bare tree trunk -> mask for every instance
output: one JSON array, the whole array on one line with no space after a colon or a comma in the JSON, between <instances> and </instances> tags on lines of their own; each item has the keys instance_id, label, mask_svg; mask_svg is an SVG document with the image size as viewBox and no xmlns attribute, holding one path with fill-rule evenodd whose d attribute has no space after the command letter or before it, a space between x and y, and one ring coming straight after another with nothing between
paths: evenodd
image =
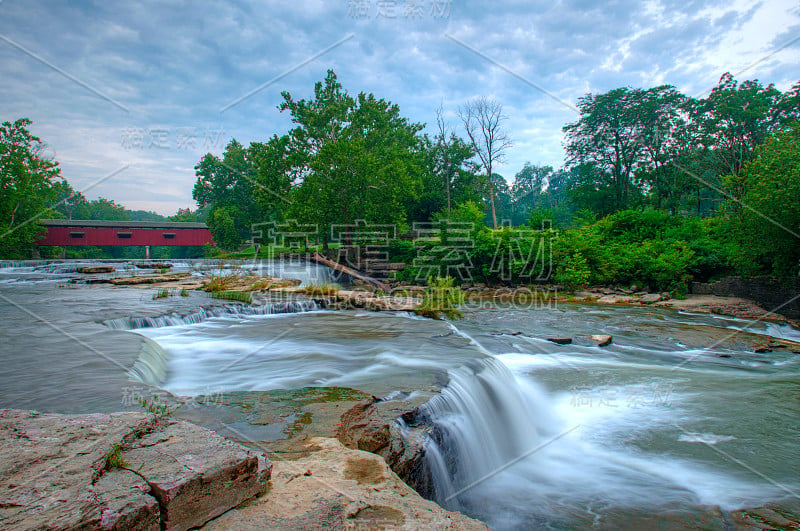
<instances>
[{"instance_id":1,"label":"bare tree trunk","mask_svg":"<svg viewBox=\"0 0 800 531\"><path fill-rule=\"evenodd\" d=\"M490 191L490 202L493 225L493 229L497 229L497 222L495 205L494 196L494 188L492 180L490 175L489 179Z\"/></svg>"},{"instance_id":2,"label":"bare tree trunk","mask_svg":"<svg viewBox=\"0 0 800 531\"><path fill-rule=\"evenodd\" d=\"M502 162L506 151L511 145L511 141L507 135L502 129L502 123L506 118L502 113L502 105L497 102L483 98L477 98L459 109L459 114L468 137L478 159L485 170L489 180L490 202L493 224L493 228L497 229L497 221L492 178L492 170L495 162Z\"/></svg>"}]
</instances>

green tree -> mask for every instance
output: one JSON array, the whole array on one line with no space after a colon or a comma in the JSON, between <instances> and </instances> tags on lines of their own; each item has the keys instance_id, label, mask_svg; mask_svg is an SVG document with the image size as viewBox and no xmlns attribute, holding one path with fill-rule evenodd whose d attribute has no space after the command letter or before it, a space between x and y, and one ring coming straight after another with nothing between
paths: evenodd
<instances>
[{"instance_id":1,"label":"green tree","mask_svg":"<svg viewBox=\"0 0 800 531\"><path fill-rule=\"evenodd\" d=\"M250 236L250 230L253 223L263 221L264 214L255 192L257 188L256 169L253 158L257 158L258 150L250 150L234 139L228 143L221 159L208 152L195 167L197 178L193 191L193 197L201 209L209 209L209 227L216 241L226 243L227 248L233 249ZM231 220L239 241L235 246L231 241L232 236L228 231L228 224L219 222L223 219ZM216 217L216 222L212 222L213 214L218 209L224 209L223 213ZM224 228L226 234L217 234L215 230Z\"/></svg>"},{"instance_id":2,"label":"green tree","mask_svg":"<svg viewBox=\"0 0 800 531\"><path fill-rule=\"evenodd\" d=\"M545 207L543 203L546 189L554 172L552 166L539 166L526 162L521 170L516 174L511 188L512 204L512 221L514 225L524 224L530 215L531 211Z\"/></svg>"},{"instance_id":3,"label":"green tree","mask_svg":"<svg viewBox=\"0 0 800 531\"><path fill-rule=\"evenodd\" d=\"M631 205L637 186L634 180L634 173L642 157L642 131L644 127L639 108L645 94L644 90L623 87L598 95L588 94L577 101L580 115L579 121L565 125L563 129L567 138L566 150L567 164L571 167L581 166L594 168L598 171L583 172L583 177L596 179L594 185L597 190L607 189L608 193L603 194L603 202L611 202L602 209L611 212L627 208Z\"/></svg>"},{"instance_id":4,"label":"green tree","mask_svg":"<svg viewBox=\"0 0 800 531\"><path fill-rule=\"evenodd\" d=\"M88 204L89 219L96 220L131 221L131 212L126 209L123 205L118 204L114 201L100 197L96 200L92 200Z\"/></svg>"},{"instance_id":5,"label":"green tree","mask_svg":"<svg viewBox=\"0 0 800 531\"><path fill-rule=\"evenodd\" d=\"M43 229L36 220L53 215L53 211L50 207L55 201L55 194L51 186L60 179L60 169L57 163L42 156L43 143L27 129L32 122L28 119L22 118L12 122L4 122L0 128L0 256L7 258L20 258L29 257L35 240Z\"/></svg>"},{"instance_id":6,"label":"green tree","mask_svg":"<svg viewBox=\"0 0 800 531\"><path fill-rule=\"evenodd\" d=\"M211 211L207 223L217 245L223 249L228 250L237 250L241 243L241 238L237 230L235 218L239 211L234 207L222 206Z\"/></svg>"},{"instance_id":7,"label":"green tree","mask_svg":"<svg viewBox=\"0 0 800 531\"><path fill-rule=\"evenodd\" d=\"M88 200L79 192L74 190L66 180L54 182L52 186L55 201L54 208L67 219L75 219L82 220L91 219Z\"/></svg>"},{"instance_id":8,"label":"green tree","mask_svg":"<svg viewBox=\"0 0 800 531\"><path fill-rule=\"evenodd\" d=\"M170 221L179 222L199 222L197 211L192 211L191 208L180 208L176 213L168 218Z\"/></svg>"},{"instance_id":9,"label":"green tree","mask_svg":"<svg viewBox=\"0 0 800 531\"><path fill-rule=\"evenodd\" d=\"M453 208L457 204L469 201L479 201L483 194L483 184L477 173L480 168L472 161L474 154L472 147L450 130L443 120L440 108L437 113L438 132L433 139L426 135L422 139L424 158L424 171L422 177L423 188L419 198L410 209L410 216L413 220L426 221L436 212Z\"/></svg>"},{"instance_id":10,"label":"green tree","mask_svg":"<svg viewBox=\"0 0 800 531\"><path fill-rule=\"evenodd\" d=\"M316 83L313 100L296 100L287 92L283 93L284 100L279 109L290 113L297 126L289 132L289 150L293 151L294 174L301 176L292 194L291 216L306 223L317 224L323 234L323 241L327 243L328 228L333 224L350 224L358 220L381 223L404 223L407 219L407 208L421 193L424 168L424 154L418 133L424 127L402 117L398 107L371 94L360 93L356 98L349 96L339 83L334 72L329 70L325 81Z\"/></svg>"},{"instance_id":11,"label":"green tree","mask_svg":"<svg viewBox=\"0 0 800 531\"><path fill-rule=\"evenodd\" d=\"M740 254L740 265L749 273L760 272L747 266L752 263L780 276L796 275L800 267L800 122L795 122L784 130L774 134L762 145L756 148L753 160L745 164L741 171L741 177L747 191L742 203L748 207L742 209L737 221L740 245L745 252Z\"/></svg>"}]
</instances>

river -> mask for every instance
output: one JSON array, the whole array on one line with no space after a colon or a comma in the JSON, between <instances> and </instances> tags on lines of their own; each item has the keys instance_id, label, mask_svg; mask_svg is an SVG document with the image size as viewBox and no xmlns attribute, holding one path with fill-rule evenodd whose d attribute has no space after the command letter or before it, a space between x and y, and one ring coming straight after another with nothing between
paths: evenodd
<instances>
[{"instance_id":1,"label":"river","mask_svg":"<svg viewBox=\"0 0 800 531\"><path fill-rule=\"evenodd\" d=\"M181 397L316 386L350 387L382 397L397 391L430 395L446 384L422 409L435 428L426 447L440 505L468 513L499 529L646 526L717 526L721 512L773 503L796 511L799 491L800 356L789 352L753 353L754 347L776 336L800 341L800 332L789 327L717 316L681 313L665 309L556 303L539 307L504 305L465 309L465 319L453 322L426 320L406 313L320 310L312 301L287 303L269 299L254 308L212 300L199 293L153 300L155 289L67 284L75 275L75 264L18 263L0 266L0 312L4 370L0 372L0 406L72 413L132 409L130 391L151 385ZM271 262L264 268L316 284L329 278L330 271L317 266L287 273ZM175 263L175 270L201 275L211 270L229 271L227 264ZM597 333L613 335L613 343L605 348L580 338ZM549 337L576 338L573 344L561 345L545 340ZM130 264L115 264L120 270L136 271ZM235 267L257 269L253 263Z\"/></svg>"}]
</instances>

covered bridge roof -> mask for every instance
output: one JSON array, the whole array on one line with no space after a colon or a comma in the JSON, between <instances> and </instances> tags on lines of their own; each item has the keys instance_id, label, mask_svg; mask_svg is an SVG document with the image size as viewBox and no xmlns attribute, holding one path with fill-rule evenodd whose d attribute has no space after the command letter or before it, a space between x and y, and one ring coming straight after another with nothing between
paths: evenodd
<instances>
[{"instance_id":1,"label":"covered bridge roof","mask_svg":"<svg viewBox=\"0 0 800 531\"><path fill-rule=\"evenodd\" d=\"M206 223L190 222L150 221L118 221L96 220L56 220L44 219L39 222L48 227L93 228L127 228L131 229L135 228L150 229L208 229Z\"/></svg>"}]
</instances>

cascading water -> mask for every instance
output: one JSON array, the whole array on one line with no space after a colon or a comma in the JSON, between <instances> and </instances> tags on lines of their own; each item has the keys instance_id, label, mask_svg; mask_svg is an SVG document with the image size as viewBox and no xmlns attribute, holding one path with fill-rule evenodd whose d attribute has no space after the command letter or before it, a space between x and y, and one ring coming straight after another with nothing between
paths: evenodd
<instances>
[{"instance_id":1,"label":"cascading water","mask_svg":"<svg viewBox=\"0 0 800 531\"><path fill-rule=\"evenodd\" d=\"M645 454L627 445L608 446L593 432L594 426L584 426L572 419L562 416L551 398L528 378L513 373L499 360L490 358L468 362L465 366L449 371L450 381L443 391L420 408L421 421L433 426L425 442L425 456L434 487L436 501L450 510L459 510L484 521L496 529L553 527L557 528L597 524L601 513L648 511L656 512L714 505L731 509L782 493L768 484L750 482L740 476L721 473L691 461ZM632 422L645 425L650 420L646 410L641 410Z\"/></svg>"},{"instance_id":2,"label":"cascading water","mask_svg":"<svg viewBox=\"0 0 800 531\"><path fill-rule=\"evenodd\" d=\"M196 324L215 317L237 316L272 315L278 314L310 312L321 309L315 302L310 301L281 301L254 305L236 304L208 307L202 307L188 314L180 314L176 313L155 317L129 317L107 320L103 324L114 330L132 330L146 328L156 328Z\"/></svg>"},{"instance_id":3,"label":"cascading water","mask_svg":"<svg viewBox=\"0 0 800 531\"><path fill-rule=\"evenodd\" d=\"M165 350L157 343L149 338L143 337L144 340L140 349L138 358L134 363L128 373L130 380L140 382L155 387L159 386L163 382L166 377L167 372L168 356Z\"/></svg>"},{"instance_id":4,"label":"cascading water","mask_svg":"<svg viewBox=\"0 0 800 531\"><path fill-rule=\"evenodd\" d=\"M420 414L434 425L433 433L426 442L426 456L434 484L437 502L449 509L484 515L494 502L485 496L486 489L492 490L498 475L512 463L529 454L531 450L559 435L556 431L558 424L546 406L548 402L543 393L532 385L523 385L503 364L491 358L472 361L463 367L450 371L450 381L440 394L421 407Z\"/></svg>"}]
</instances>

